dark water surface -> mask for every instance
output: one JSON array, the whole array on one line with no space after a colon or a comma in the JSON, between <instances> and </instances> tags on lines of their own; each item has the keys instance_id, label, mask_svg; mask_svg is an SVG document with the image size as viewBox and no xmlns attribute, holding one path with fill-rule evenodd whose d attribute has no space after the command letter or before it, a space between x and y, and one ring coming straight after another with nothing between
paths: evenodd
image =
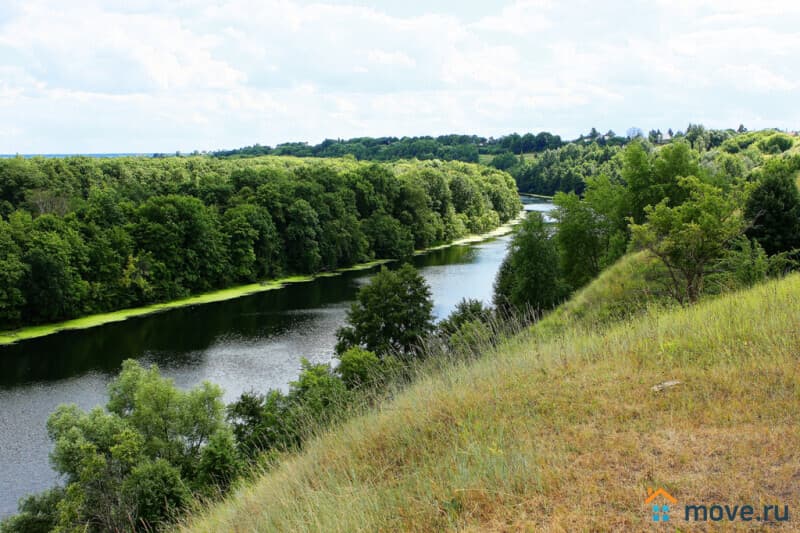
<instances>
[{"instance_id":1,"label":"dark water surface","mask_svg":"<svg viewBox=\"0 0 800 533\"><path fill-rule=\"evenodd\" d=\"M245 390L283 388L298 375L302 356L315 363L332 360L336 329L344 323L346 312L358 289L376 272L372 270L347 273L228 301L177 309L84 330L68 331L0 348L0 518L14 512L19 497L48 488L59 480L50 467L48 457L51 447L44 428L48 416L60 403L75 403L85 409L106 403L106 386L119 370L122 361L129 358L156 364L181 387L191 387L207 379L225 388L225 401L232 401ZM444 318L463 297L491 301L493 280L506 251L509 235L470 246L456 246L415 257L414 261L432 288L435 317ZM547 212L552 205L525 198L527 209Z\"/></svg>"}]
</instances>

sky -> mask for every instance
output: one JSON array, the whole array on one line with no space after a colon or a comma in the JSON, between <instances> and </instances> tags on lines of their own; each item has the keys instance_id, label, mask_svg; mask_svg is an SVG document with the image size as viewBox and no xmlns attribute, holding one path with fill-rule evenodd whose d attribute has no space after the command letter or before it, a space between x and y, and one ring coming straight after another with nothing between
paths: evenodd
<instances>
[{"instance_id":1,"label":"sky","mask_svg":"<svg viewBox=\"0 0 800 533\"><path fill-rule=\"evenodd\" d=\"M796 0L652 0L557 1L331 0L316 2L301 0L80 0L0 0L0 153L188 152L292 141L319 142L326 138L464 133L488 136L549 130L570 139L590 130L683 129L691 122L711 127L800 129L800 2Z\"/></svg>"}]
</instances>

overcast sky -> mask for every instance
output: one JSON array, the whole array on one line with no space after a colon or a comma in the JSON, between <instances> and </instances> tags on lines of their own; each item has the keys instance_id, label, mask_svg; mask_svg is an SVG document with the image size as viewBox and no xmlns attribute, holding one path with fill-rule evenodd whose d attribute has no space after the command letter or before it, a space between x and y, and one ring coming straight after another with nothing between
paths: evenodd
<instances>
[{"instance_id":1,"label":"overcast sky","mask_svg":"<svg viewBox=\"0 0 800 533\"><path fill-rule=\"evenodd\" d=\"M204 150L299 140L317 142L330 137L472 133L488 136L546 130L571 138L594 127L624 133L629 127L682 129L691 121L714 127L732 127L800 129L800 0L685 0L523 1L365 0L314 2L299 0L156 0L94 1L0 0L0 153L153 152Z\"/></svg>"}]
</instances>

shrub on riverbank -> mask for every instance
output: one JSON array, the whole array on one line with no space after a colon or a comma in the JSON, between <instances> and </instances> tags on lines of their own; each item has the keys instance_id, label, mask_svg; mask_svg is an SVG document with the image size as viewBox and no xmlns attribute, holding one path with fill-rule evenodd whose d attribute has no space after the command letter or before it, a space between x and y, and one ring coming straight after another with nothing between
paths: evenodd
<instances>
[{"instance_id":1,"label":"shrub on riverbank","mask_svg":"<svg viewBox=\"0 0 800 533\"><path fill-rule=\"evenodd\" d=\"M19 514L0 525L4 533L28 531L33 523L42 530L75 531L147 531L164 524L196 494L215 492L226 487L239 471L241 461L229 426L225 423L221 389L207 382L189 391L178 390L172 381L162 377L154 366L146 370L136 362L128 359L119 375L109 386L109 399L105 409L97 408L85 413L74 405L62 405L48 418L47 429L54 446L51 458L55 470L64 476L64 486L24 500Z\"/></svg>"},{"instance_id":2,"label":"shrub on riverbank","mask_svg":"<svg viewBox=\"0 0 800 533\"><path fill-rule=\"evenodd\" d=\"M347 314L347 326L340 328L337 332L336 352L340 354L354 347L362 347L373 352L380 357L391 355L413 357L420 338L425 337L434 330L432 310L433 306L430 289L425 280L412 265L406 264L395 271L384 268L371 279L370 283L359 290L357 297Z\"/></svg>"}]
</instances>

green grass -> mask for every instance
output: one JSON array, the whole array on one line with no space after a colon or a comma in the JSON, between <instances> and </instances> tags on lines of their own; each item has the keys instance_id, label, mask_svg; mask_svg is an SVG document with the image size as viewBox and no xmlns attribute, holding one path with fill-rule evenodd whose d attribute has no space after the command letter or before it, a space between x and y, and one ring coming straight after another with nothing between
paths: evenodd
<instances>
[{"instance_id":1,"label":"green grass","mask_svg":"<svg viewBox=\"0 0 800 533\"><path fill-rule=\"evenodd\" d=\"M607 268L588 285L574 294L568 301L546 316L537 324L536 328L547 332L558 331L568 327L586 327L593 328L640 314L652 307L667 307L674 304L662 286L666 273L658 260L644 252L636 252L624 256L614 264Z\"/></svg>"},{"instance_id":2,"label":"green grass","mask_svg":"<svg viewBox=\"0 0 800 533\"><path fill-rule=\"evenodd\" d=\"M134 308L125 309L107 313L96 314L61 322L27 327L11 331L0 331L0 345L11 344L23 340L46 336L65 330L84 329L177 308L223 301L257 293L281 288L288 284L307 282L319 278L336 276L345 272L365 270L390 262L392 260L380 259L332 271L304 276L290 276L268 281L233 287L172 301ZM484 234L470 235L452 242L416 251L415 255L452 246L479 242L509 233L521 220L523 211L517 218Z\"/></svg>"},{"instance_id":3,"label":"green grass","mask_svg":"<svg viewBox=\"0 0 800 533\"><path fill-rule=\"evenodd\" d=\"M313 439L302 453L288 455L274 468L241 485L225 500L199 510L179 527L186 531L567 531L640 531L652 528L645 500L648 487L665 487L680 503L779 504L796 505L800 492L800 428L796 420L800 399L800 274L708 300L688 308L647 307L619 322L609 321L604 313L588 314L547 335L535 330L518 336L473 362L445 365L443 370L423 373L415 383L386 402ZM676 379L681 384L656 393L653 385ZM670 528L693 529L674 512Z\"/></svg>"},{"instance_id":4,"label":"green grass","mask_svg":"<svg viewBox=\"0 0 800 533\"><path fill-rule=\"evenodd\" d=\"M479 154L478 164L489 165L495 156L496 155L490 154ZM532 161L537 157L537 153L522 153L523 160L528 161ZM520 155L514 154L518 157Z\"/></svg>"}]
</instances>

